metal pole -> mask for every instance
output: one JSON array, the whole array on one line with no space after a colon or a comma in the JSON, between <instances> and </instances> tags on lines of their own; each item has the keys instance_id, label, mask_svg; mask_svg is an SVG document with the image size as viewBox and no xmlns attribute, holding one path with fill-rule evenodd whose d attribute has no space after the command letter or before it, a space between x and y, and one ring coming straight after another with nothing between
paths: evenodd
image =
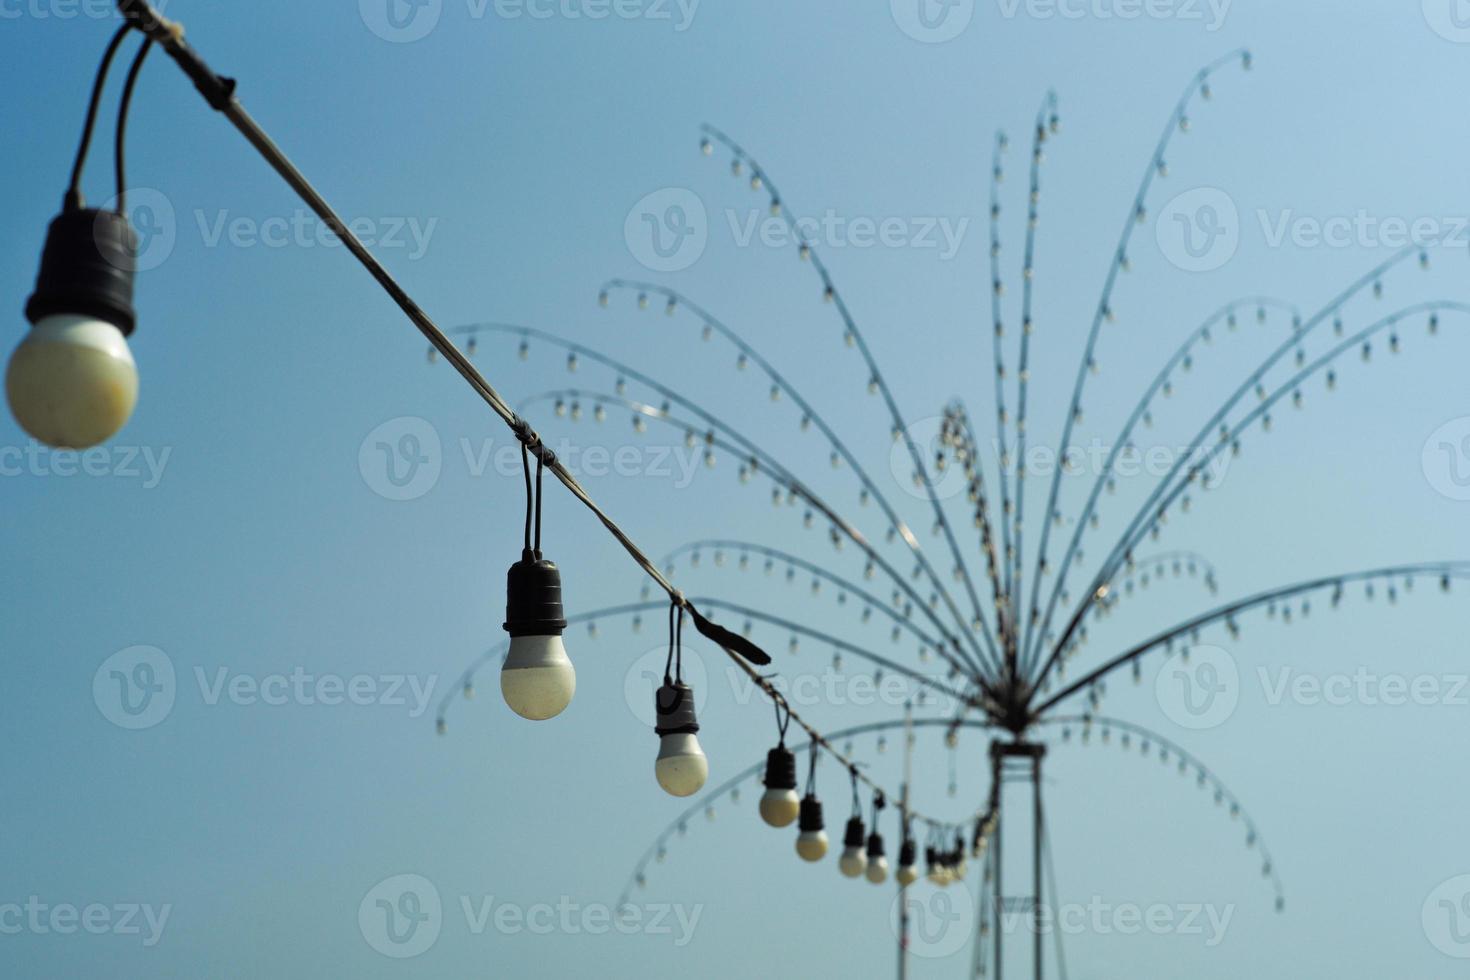
<instances>
[{"instance_id":1,"label":"metal pole","mask_svg":"<svg viewBox=\"0 0 1470 980\"><path fill-rule=\"evenodd\" d=\"M1001 803L1003 791L1004 756L992 746L993 781L992 785L997 803L994 815L994 829L990 845L994 858L992 887L993 891L994 974L995 980L1003 980L1003 933L1004 927L1002 873L1003 861L1002 841L1003 807Z\"/></svg>"},{"instance_id":2,"label":"metal pole","mask_svg":"<svg viewBox=\"0 0 1470 980\"><path fill-rule=\"evenodd\" d=\"M913 717L911 704L906 704L904 723L904 773L901 791L900 809L901 831L900 836L901 844L906 839L908 824L908 811L914 738L913 733ZM907 980L907 954L909 942L910 919L905 886L899 882L899 919L900 929L898 945L898 980Z\"/></svg>"},{"instance_id":3,"label":"metal pole","mask_svg":"<svg viewBox=\"0 0 1470 980\"><path fill-rule=\"evenodd\" d=\"M1034 945L1034 980L1043 980L1042 906L1043 894L1042 873L1042 842L1043 838L1041 765L1042 757L1039 753L1033 756L1032 774L1034 807L1033 864L1034 879L1032 920Z\"/></svg>"}]
</instances>

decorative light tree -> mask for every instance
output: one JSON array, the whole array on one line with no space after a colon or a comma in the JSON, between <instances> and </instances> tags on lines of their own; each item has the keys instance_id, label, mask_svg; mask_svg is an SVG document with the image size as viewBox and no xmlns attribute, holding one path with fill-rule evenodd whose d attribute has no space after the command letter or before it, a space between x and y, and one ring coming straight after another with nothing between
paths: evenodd
<instances>
[{"instance_id":1,"label":"decorative light tree","mask_svg":"<svg viewBox=\"0 0 1470 980\"><path fill-rule=\"evenodd\" d=\"M1401 248L1310 314L1271 297L1249 296L1223 306L1190 330L1139 396L1079 505L1062 508L1062 465L1039 493L1026 482L1035 253L1044 148L1060 130L1055 97L1046 95L1031 130L1018 342L1008 349L1000 225L1005 135L996 138L991 182L989 267L996 453L988 454L962 400L945 406L937 444L921 446L832 275L763 166L737 142L713 127L702 128L702 153L727 153L732 174L747 181L787 223L798 259L813 269L847 346L861 358L869 392L881 398L945 556L933 560L857 454L794 383L739 332L677 290L652 282L612 279L598 294L602 306L625 294L734 347L737 368L752 370L824 440L829 463L854 475L860 506L876 508L882 541L868 538L861 522L815 489L799 466L666 383L590 347L527 327L476 323L453 331L470 337L510 334L525 357L533 342L563 349L573 370L583 359L603 365L616 377L608 391L584 384L551 390L525 403L551 402L558 417L607 419L609 411L628 412L640 433L652 422L675 428L712 466L719 454L735 459L741 482L769 481L774 504L800 506L807 527L821 523L832 546L856 550L863 583L824 562L754 542L706 538L678 548L664 564L671 576L675 557L696 567L702 553L785 570L786 580L810 576L813 595L828 587L867 622L876 616L890 623L893 641L913 643L920 669L817 627L730 602L699 598L698 605L744 617L747 634L756 625L823 645L909 679L920 692L944 692L960 708L944 716L885 719L831 733L821 744L866 735L905 729L905 753L913 751L915 730L938 729L952 751L956 732L972 728L992 732L989 793L969 817L951 822L917 814L909 805L907 779L899 794L874 795L873 838L866 837L851 750L836 752L853 781L854 808L840 862L844 875L884 881L888 870L870 871L883 846L876 827L880 800L896 800L901 840L897 887L910 887L918 878L914 820L928 828L928 879L941 886L964 878L966 855L986 855L974 963L976 974L1003 974L1003 912L1019 903L1033 918L1032 970L1043 976L1044 870L1048 861L1040 776L1051 731L1063 745L1114 741L1190 773L1246 826L1245 843L1259 855L1279 909L1285 908L1280 879L1255 823L1213 771L1166 737L1098 712L1108 678L1126 667L1137 681L1143 659L1152 653L1184 653L1209 630L1237 636L1242 615L1259 610L1285 621L1308 614L1316 597L1336 606L1352 583L1394 597L1426 579L1448 592L1454 579L1470 576L1470 562L1444 560L1332 574L1247 594L1103 654L1071 680L1067 672L1088 643L1090 623L1113 612L1122 599L1167 574L1195 576L1214 594L1219 586L1211 564L1193 552L1138 553L1208 488L1211 463L1239 452L1250 429L1269 430L1279 403L1302 407L1304 384L1338 385L1337 364L1357 352L1366 362L1380 337L1397 354L1401 327L1418 320L1434 335L1443 316L1470 313L1467 304L1437 299L1366 317L1353 301L1384 296L1384 279L1414 259L1428 266L1424 243ZM1088 564L1083 541L1101 530L1100 502L1116 488L1120 461L1206 347L1247 320L1287 323L1285 334L1207 417L1139 507ZM1103 326L1115 319L1115 291L1129 270L1131 237L1147 219L1151 188L1165 175L1171 140L1190 129L1192 108L1211 99L1217 76L1230 65L1250 69L1250 53L1239 50L1200 69L1185 88L1154 147L1107 266L1056 444L1064 458L1083 419L1083 395L1094 373ZM696 800L655 842L639 863L630 884L639 886L692 814L762 773L781 801L779 825L789 822L793 782L775 751ZM1027 895L1003 891L1000 831L1022 815L1002 813L1001 786L1018 778L1030 788L1033 856ZM979 562L963 549L935 476L952 467L964 473L967 515L979 534ZM817 861L827 853L812 768L800 813L799 855ZM646 614L661 604L647 601L580 614L580 621ZM1026 536L1028 493L1042 500L1034 546ZM936 657L948 674L938 678L921 667ZM1069 524L1073 530L1055 560L1054 551Z\"/></svg>"}]
</instances>

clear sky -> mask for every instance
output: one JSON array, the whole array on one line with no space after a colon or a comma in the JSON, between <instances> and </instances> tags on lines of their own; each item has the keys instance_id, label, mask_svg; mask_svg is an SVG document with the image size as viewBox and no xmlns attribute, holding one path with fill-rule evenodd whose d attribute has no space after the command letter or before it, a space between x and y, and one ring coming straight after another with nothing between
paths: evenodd
<instances>
[{"instance_id":1,"label":"clear sky","mask_svg":"<svg viewBox=\"0 0 1470 980\"><path fill-rule=\"evenodd\" d=\"M141 402L129 426L88 465L35 448L6 414L0 421L5 803L0 809L0 964L9 976L870 976L891 968L893 893L797 861L789 834L759 824L754 784L695 818L633 894L643 925L621 936L604 919L642 854L683 807L654 785L645 675L663 639L622 619L568 631L579 695L555 722L524 723L501 704L492 667L435 733L436 703L502 634L505 568L517 557L522 492L507 431L441 363L386 299L174 67L158 57L143 71L130 130L129 172L150 238L137 294ZM994 130L1013 134L1002 192L1007 320L1018 322L1028 131L1043 93L1056 90L1062 127L1046 147L1036 253L1031 442L1053 453L1079 354L1134 190L1177 97L1198 67L1246 45L1255 68L1226 64L1171 149L1113 301L1075 439L1107 446L1142 387L1191 328L1235 296L1278 296L1310 313L1391 252L1409 225L1450 237L1345 309L1349 329L1421 300L1466 300L1467 137L1455 103L1470 81L1470 30L1451 2L1019 0L889 5L565 0L206 4L167 4L217 70L239 77L241 99L441 325L502 321L554 332L637 366L755 437L881 541L883 526L797 410L689 316L596 297L606 277L646 278L678 288L745 334L829 417L946 571L951 563L890 452L889 421L812 270L760 223L767 199L698 149L702 121L735 136L779 179L784 206L805 220L909 420L931 419L956 395L987 434L992 416L986 217ZM1207 762L1249 810L1286 887L1284 915L1239 822L1173 769L1112 745L1052 742L1045 787L1070 976L1446 977L1467 954L1465 601L1424 582L1390 606L1383 588L1288 625L1253 613L1239 641L1208 635L1237 675L1225 715L1189 728L1159 656L1111 683L1104 711L1161 733ZM1084 664L1231 596L1335 571L1470 555L1465 316L1446 312L1436 339L1417 315L1364 363L1354 350L1273 421L1148 551L1195 550L1218 570L1218 599L1190 581L1153 583L1092 633ZM95 65L113 25L100 2L0 0L0 172L12 198L0 235L6 350L18 341L45 227L59 203ZM692 467L679 430L633 431L624 408L574 424L540 400L526 412L577 464L590 491L654 555L711 536L779 546L860 580L856 549L836 552L728 455ZM824 591L710 562L678 568L681 586L784 615L913 664L915 651ZM1168 456L1290 328L1279 315L1217 334L1138 441ZM563 567L569 613L638 600L638 571L585 512L554 487L546 504L546 552ZM775 736L772 714L703 642L690 642L704 666L703 740L716 784L761 759ZM834 674L830 647L754 627L824 729L899 717L901 697L864 698L852 657ZM612 394L616 373L542 343L483 336L476 362L513 402L570 385ZM917 740L915 801L944 820L972 814L988 793L987 735L966 731L953 758L933 730ZM967 924L925 943L914 976L960 976L969 966ZM415 943L394 943L377 902L405 894L438 899ZM694 251L654 250L642 215L676 222L681 203ZM882 784L897 786L901 753L865 735L853 745ZM818 774L833 837L849 814L844 776L829 762ZM109 110L85 182L92 202L111 196ZM1106 502L1104 528L1115 534L1150 485L1133 475ZM984 573L961 495L946 502L972 569ZM173 699L119 701L120 685L147 672ZM953 888L942 901L917 893L934 916L974 907ZM1075 509L1090 482L1067 479L1062 504Z\"/></svg>"}]
</instances>

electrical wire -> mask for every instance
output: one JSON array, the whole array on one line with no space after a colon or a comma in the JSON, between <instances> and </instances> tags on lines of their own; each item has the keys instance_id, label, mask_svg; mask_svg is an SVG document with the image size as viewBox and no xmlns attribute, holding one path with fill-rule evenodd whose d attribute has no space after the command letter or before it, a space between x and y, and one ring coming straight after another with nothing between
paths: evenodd
<instances>
[{"instance_id":1,"label":"electrical wire","mask_svg":"<svg viewBox=\"0 0 1470 980\"><path fill-rule=\"evenodd\" d=\"M115 136L116 213L126 216L125 198L126 194L125 155L126 133L130 107L138 78L144 62L153 45L152 38L145 38L128 70L120 101Z\"/></svg>"},{"instance_id":2,"label":"electrical wire","mask_svg":"<svg viewBox=\"0 0 1470 980\"><path fill-rule=\"evenodd\" d=\"M103 92L110 67L121 44L133 26L129 21L118 29L107 46L95 77L81 139L75 159L63 206L65 210L73 210L81 207L83 201L80 189L81 179L92 138Z\"/></svg>"}]
</instances>

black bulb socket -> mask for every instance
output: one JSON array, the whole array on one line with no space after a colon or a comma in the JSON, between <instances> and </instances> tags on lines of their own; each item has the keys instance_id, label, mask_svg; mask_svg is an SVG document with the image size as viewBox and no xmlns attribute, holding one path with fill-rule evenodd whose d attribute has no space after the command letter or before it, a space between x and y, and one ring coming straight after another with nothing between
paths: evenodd
<instances>
[{"instance_id":1,"label":"black bulb socket","mask_svg":"<svg viewBox=\"0 0 1470 980\"><path fill-rule=\"evenodd\" d=\"M553 562L543 559L539 551L523 550L522 559L509 568L508 577L506 621L502 626L511 637L562 635L567 625L562 602L559 570Z\"/></svg>"},{"instance_id":2,"label":"black bulb socket","mask_svg":"<svg viewBox=\"0 0 1470 980\"><path fill-rule=\"evenodd\" d=\"M813 794L808 794L801 799L798 824L800 832L814 832L824 830L823 807L819 799Z\"/></svg>"},{"instance_id":3,"label":"black bulb socket","mask_svg":"<svg viewBox=\"0 0 1470 980\"><path fill-rule=\"evenodd\" d=\"M681 681L675 681L661 686L655 696L656 721L655 733L661 736L673 734L694 734L699 731L693 688Z\"/></svg>"},{"instance_id":4,"label":"black bulb socket","mask_svg":"<svg viewBox=\"0 0 1470 980\"><path fill-rule=\"evenodd\" d=\"M795 790L797 783L797 769L795 755L783 745L779 745L769 751L764 779L764 784L767 789L784 790Z\"/></svg>"},{"instance_id":5,"label":"black bulb socket","mask_svg":"<svg viewBox=\"0 0 1470 980\"><path fill-rule=\"evenodd\" d=\"M33 326L47 316L62 314L89 316L115 325L125 337L133 333L137 317L132 303L138 244L136 235L124 214L110 210L75 208L62 211L49 225L35 290L26 303L25 316Z\"/></svg>"}]
</instances>

